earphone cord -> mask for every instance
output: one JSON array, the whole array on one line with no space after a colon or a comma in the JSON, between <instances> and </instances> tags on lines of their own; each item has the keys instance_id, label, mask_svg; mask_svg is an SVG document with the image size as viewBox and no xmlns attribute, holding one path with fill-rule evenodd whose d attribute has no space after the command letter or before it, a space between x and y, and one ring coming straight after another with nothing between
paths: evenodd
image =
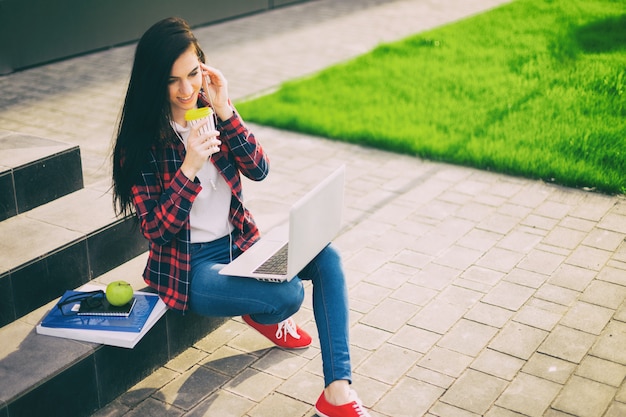
<instances>
[{"instance_id":1,"label":"earphone cord","mask_svg":"<svg viewBox=\"0 0 626 417\"><path fill-rule=\"evenodd\" d=\"M214 120L214 125L217 127L218 122L217 117L210 92L208 90L204 92L208 100L212 110L212 116ZM233 260L233 237L232 230L229 234L229 257L231 263ZM210 78L206 75L204 75L207 86L210 84ZM227 226L230 224L227 218Z\"/></svg>"},{"instance_id":2,"label":"earphone cord","mask_svg":"<svg viewBox=\"0 0 626 417\"><path fill-rule=\"evenodd\" d=\"M210 92L209 93L208 88L206 92L205 90L205 94L209 102L210 106L212 110L212 116L214 120L214 124L216 127L218 122L217 118L214 105L213 104ZM207 86L210 84L210 78L206 75L204 75Z\"/></svg>"}]
</instances>

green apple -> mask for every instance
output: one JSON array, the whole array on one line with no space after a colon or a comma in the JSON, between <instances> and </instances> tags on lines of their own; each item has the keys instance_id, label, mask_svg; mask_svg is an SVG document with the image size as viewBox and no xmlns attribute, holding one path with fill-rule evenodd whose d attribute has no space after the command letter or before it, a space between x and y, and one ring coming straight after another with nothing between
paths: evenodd
<instances>
[{"instance_id":1,"label":"green apple","mask_svg":"<svg viewBox=\"0 0 626 417\"><path fill-rule=\"evenodd\" d=\"M131 286L127 281L119 280L109 283L106 288L106 298L109 303L114 306L121 306L126 304L132 299L134 292Z\"/></svg>"}]
</instances>

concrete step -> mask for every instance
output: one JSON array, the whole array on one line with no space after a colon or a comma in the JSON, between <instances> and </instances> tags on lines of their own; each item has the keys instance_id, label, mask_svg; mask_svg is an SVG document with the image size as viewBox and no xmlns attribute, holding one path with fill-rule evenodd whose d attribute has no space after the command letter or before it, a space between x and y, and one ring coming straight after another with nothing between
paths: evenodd
<instances>
[{"instance_id":1,"label":"concrete step","mask_svg":"<svg viewBox=\"0 0 626 417\"><path fill-rule=\"evenodd\" d=\"M77 190L83 188L82 166L79 147L48 139L13 132L0 129L0 221L27 211Z\"/></svg>"},{"instance_id":2,"label":"concrete step","mask_svg":"<svg viewBox=\"0 0 626 417\"><path fill-rule=\"evenodd\" d=\"M183 316L169 310L133 349L128 349L53 337L36 334L35 327L57 300L55 300L7 325L0 329L0 373L0 417L20 417L68 415L77 417L88 416L111 401L222 324L226 319L201 317L190 313ZM120 279L128 280L135 290L146 290L141 275L148 254L144 253L89 282L105 284Z\"/></svg>"},{"instance_id":3,"label":"concrete step","mask_svg":"<svg viewBox=\"0 0 626 417\"><path fill-rule=\"evenodd\" d=\"M0 293L7 294L0 305L0 326L10 323L62 295L65 290L75 288L133 258L147 249L147 243L136 226L133 218L115 218L107 183L82 189L26 212L0 222L0 254Z\"/></svg>"}]
</instances>

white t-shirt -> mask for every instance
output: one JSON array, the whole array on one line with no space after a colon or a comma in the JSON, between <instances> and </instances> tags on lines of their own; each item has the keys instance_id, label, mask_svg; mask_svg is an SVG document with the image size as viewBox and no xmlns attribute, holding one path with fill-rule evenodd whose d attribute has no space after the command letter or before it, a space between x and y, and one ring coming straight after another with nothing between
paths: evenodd
<instances>
[{"instance_id":1,"label":"white t-shirt","mask_svg":"<svg viewBox=\"0 0 626 417\"><path fill-rule=\"evenodd\" d=\"M197 176L200 181L202 188L194 201L190 214L191 242L194 243L209 242L218 239L227 235L234 229L228 219L231 199L231 189L225 180L212 162L208 160L197 174ZM187 141L190 131L189 127L185 128L181 126L176 122L172 122L173 128L178 134L186 149L187 145Z\"/></svg>"}]
</instances>

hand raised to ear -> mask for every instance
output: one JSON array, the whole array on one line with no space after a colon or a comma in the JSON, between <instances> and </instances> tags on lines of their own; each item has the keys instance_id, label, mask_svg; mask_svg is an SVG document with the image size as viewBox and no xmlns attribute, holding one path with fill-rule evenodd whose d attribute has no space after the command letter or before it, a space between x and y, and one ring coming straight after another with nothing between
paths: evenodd
<instances>
[{"instance_id":1,"label":"hand raised to ear","mask_svg":"<svg viewBox=\"0 0 626 417\"><path fill-rule=\"evenodd\" d=\"M203 87L210 100L210 104L214 107L214 111L221 120L226 120L232 116L233 112L232 108L230 105L228 93L228 84L226 79L222 73L217 69L202 63L200 64L203 76Z\"/></svg>"}]
</instances>

